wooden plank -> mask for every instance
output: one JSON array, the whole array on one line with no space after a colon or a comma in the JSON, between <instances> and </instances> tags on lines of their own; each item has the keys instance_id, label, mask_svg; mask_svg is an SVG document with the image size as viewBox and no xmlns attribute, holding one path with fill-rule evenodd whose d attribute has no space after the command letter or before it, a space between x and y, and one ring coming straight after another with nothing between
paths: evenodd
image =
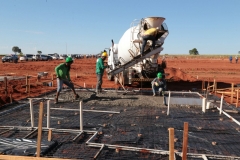
<instances>
[{"instance_id":1,"label":"wooden plank","mask_svg":"<svg viewBox=\"0 0 240 160\"><path fill-rule=\"evenodd\" d=\"M234 87L234 83L232 83L231 93L232 91L231 97L231 101L229 102L233 103L233 95Z\"/></svg>"},{"instance_id":2,"label":"wooden plank","mask_svg":"<svg viewBox=\"0 0 240 160\"><path fill-rule=\"evenodd\" d=\"M225 92L217 91L217 93L226 94L231 94L232 95L236 93L234 92Z\"/></svg>"},{"instance_id":3,"label":"wooden plank","mask_svg":"<svg viewBox=\"0 0 240 160\"><path fill-rule=\"evenodd\" d=\"M5 90L4 88L5 92L5 96L7 96L8 92L7 81L7 77L4 77L4 86Z\"/></svg>"},{"instance_id":4,"label":"wooden plank","mask_svg":"<svg viewBox=\"0 0 240 160\"><path fill-rule=\"evenodd\" d=\"M236 107L238 107L239 97L239 89L237 89L237 94L236 103Z\"/></svg>"},{"instance_id":5,"label":"wooden plank","mask_svg":"<svg viewBox=\"0 0 240 160\"><path fill-rule=\"evenodd\" d=\"M5 155L0 155L0 159L3 160L74 160L72 159L67 159L55 158L51 158L37 157L23 156L19 156Z\"/></svg>"},{"instance_id":6,"label":"wooden plank","mask_svg":"<svg viewBox=\"0 0 240 160\"><path fill-rule=\"evenodd\" d=\"M39 116L38 127L38 131L37 146L37 153L36 157L40 157L41 150L41 146L42 134L42 128L43 114L43 102L40 102L39 111Z\"/></svg>"},{"instance_id":7,"label":"wooden plank","mask_svg":"<svg viewBox=\"0 0 240 160\"><path fill-rule=\"evenodd\" d=\"M174 160L174 128L169 128L169 160Z\"/></svg>"},{"instance_id":8,"label":"wooden plank","mask_svg":"<svg viewBox=\"0 0 240 160\"><path fill-rule=\"evenodd\" d=\"M187 160L187 153L188 139L188 122L184 122L184 128L183 141L182 156L182 160Z\"/></svg>"},{"instance_id":9,"label":"wooden plank","mask_svg":"<svg viewBox=\"0 0 240 160\"><path fill-rule=\"evenodd\" d=\"M52 129L49 129L48 134L48 141L51 141L52 139Z\"/></svg>"}]
</instances>

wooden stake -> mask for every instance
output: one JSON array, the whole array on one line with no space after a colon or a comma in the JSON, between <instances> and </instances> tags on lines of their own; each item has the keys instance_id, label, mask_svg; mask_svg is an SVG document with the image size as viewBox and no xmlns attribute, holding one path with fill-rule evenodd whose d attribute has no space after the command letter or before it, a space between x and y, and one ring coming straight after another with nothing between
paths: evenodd
<instances>
[{"instance_id":1,"label":"wooden stake","mask_svg":"<svg viewBox=\"0 0 240 160\"><path fill-rule=\"evenodd\" d=\"M51 141L52 139L52 131L53 130L49 129L48 134L48 141Z\"/></svg>"},{"instance_id":2,"label":"wooden stake","mask_svg":"<svg viewBox=\"0 0 240 160\"><path fill-rule=\"evenodd\" d=\"M26 75L26 93L28 93L28 75Z\"/></svg>"},{"instance_id":3,"label":"wooden stake","mask_svg":"<svg viewBox=\"0 0 240 160\"><path fill-rule=\"evenodd\" d=\"M215 83L216 83L214 78L213 88L213 92L215 92Z\"/></svg>"},{"instance_id":4,"label":"wooden stake","mask_svg":"<svg viewBox=\"0 0 240 160\"><path fill-rule=\"evenodd\" d=\"M38 127L38 131L37 146L37 153L36 157L40 157L41 150L41 146L42 134L42 128L43 114L43 102L40 102L39 111L39 116Z\"/></svg>"},{"instance_id":5,"label":"wooden stake","mask_svg":"<svg viewBox=\"0 0 240 160\"><path fill-rule=\"evenodd\" d=\"M234 87L234 83L232 83L232 84L231 88L232 86L231 90L232 94L231 92L231 105L233 102L233 95Z\"/></svg>"},{"instance_id":6,"label":"wooden stake","mask_svg":"<svg viewBox=\"0 0 240 160\"><path fill-rule=\"evenodd\" d=\"M28 94L30 94L30 79L28 79Z\"/></svg>"},{"instance_id":7,"label":"wooden stake","mask_svg":"<svg viewBox=\"0 0 240 160\"><path fill-rule=\"evenodd\" d=\"M187 153L188 139L188 122L184 122L184 128L183 141L182 156L182 160L187 160Z\"/></svg>"},{"instance_id":8,"label":"wooden stake","mask_svg":"<svg viewBox=\"0 0 240 160\"><path fill-rule=\"evenodd\" d=\"M169 128L169 160L174 160L174 128Z\"/></svg>"},{"instance_id":9,"label":"wooden stake","mask_svg":"<svg viewBox=\"0 0 240 160\"><path fill-rule=\"evenodd\" d=\"M10 103L12 103L12 94L10 94Z\"/></svg>"},{"instance_id":10,"label":"wooden stake","mask_svg":"<svg viewBox=\"0 0 240 160\"><path fill-rule=\"evenodd\" d=\"M8 93L7 82L7 77L4 77L4 83L5 91L5 95L6 97Z\"/></svg>"},{"instance_id":11,"label":"wooden stake","mask_svg":"<svg viewBox=\"0 0 240 160\"><path fill-rule=\"evenodd\" d=\"M236 107L238 107L239 97L239 89L237 89L237 93L236 102Z\"/></svg>"},{"instance_id":12,"label":"wooden stake","mask_svg":"<svg viewBox=\"0 0 240 160\"><path fill-rule=\"evenodd\" d=\"M215 84L215 92L216 94L217 86L217 81Z\"/></svg>"},{"instance_id":13,"label":"wooden stake","mask_svg":"<svg viewBox=\"0 0 240 160\"><path fill-rule=\"evenodd\" d=\"M53 83L54 79L54 75L52 73L52 88L54 84Z\"/></svg>"}]
</instances>

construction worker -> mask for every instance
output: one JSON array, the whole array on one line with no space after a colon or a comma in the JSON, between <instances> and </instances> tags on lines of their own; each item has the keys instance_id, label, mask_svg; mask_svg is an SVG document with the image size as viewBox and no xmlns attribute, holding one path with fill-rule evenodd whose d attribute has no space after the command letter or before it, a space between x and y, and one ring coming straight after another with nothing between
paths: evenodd
<instances>
[{"instance_id":1,"label":"construction worker","mask_svg":"<svg viewBox=\"0 0 240 160\"><path fill-rule=\"evenodd\" d=\"M101 89L102 83L102 78L104 73L104 69L108 67L105 65L104 67L104 61L108 56L106 51L104 50L102 53L101 57L97 59L96 66L97 83L96 88L96 93L98 94L102 92L102 87Z\"/></svg>"},{"instance_id":2,"label":"construction worker","mask_svg":"<svg viewBox=\"0 0 240 160\"><path fill-rule=\"evenodd\" d=\"M73 61L71 57L67 57L65 61L65 63L63 63L57 66L55 69L56 74L57 78L57 93L55 99L55 104L59 103L58 102L58 99L60 92L62 89L62 85L64 84L68 86L70 88L71 88L75 96L75 99L79 98L79 96L80 95L76 94L73 83L71 81L69 71L70 73L71 64L72 66Z\"/></svg>"},{"instance_id":3,"label":"construction worker","mask_svg":"<svg viewBox=\"0 0 240 160\"><path fill-rule=\"evenodd\" d=\"M157 77L150 83L152 84L153 96L156 96L156 91L159 91L159 94L161 97L166 89L166 81L164 80L161 72L160 71L157 75Z\"/></svg>"},{"instance_id":4,"label":"construction worker","mask_svg":"<svg viewBox=\"0 0 240 160\"><path fill-rule=\"evenodd\" d=\"M159 29L158 27L156 28L151 28L145 31L142 36L142 44L141 51L141 55L143 55L144 51L146 45L148 40L151 40L152 42L152 49L156 48L155 47L155 43L157 34L158 34Z\"/></svg>"},{"instance_id":5,"label":"construction worker","mask_svg":"<svg viewBox=\"0 0 240 160\"><path fill-rule=\"evenodd\" d=\"M230 63L232 63L232 56L230 56L229 59Z\"/></svg>"}]
</instances>

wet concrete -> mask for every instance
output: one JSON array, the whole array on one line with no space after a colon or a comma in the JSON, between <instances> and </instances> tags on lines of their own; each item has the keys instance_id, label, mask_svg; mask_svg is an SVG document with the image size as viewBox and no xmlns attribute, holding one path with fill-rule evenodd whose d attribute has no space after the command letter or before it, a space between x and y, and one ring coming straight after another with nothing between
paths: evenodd
<instances>
[{"instance_id":1,"label":"wet concrete","mask_svg":"<svg viewBox=\"0 0 240 160\"><path fill-rule=\"evenodd\" d=\"M92 142L106 144L161 150L168 150L168 128L174 127L176 140L175 145L175 149L180 152L182 151L183 123L188 121L189 127L188 152L196 154L206 154L232 156L240 156L239 130L235 129L240 127L222 114L220 116L218 110L214 108L207 110L205 114L202 113L202 107L194 103L197 98L196 94L172 94L172 99L178 99L174 102L191 102L193 104L170 104L170 115L167 115L167 107L162 104L162 97L149 95L124 95L121 93L107 92L97 96L89 92L77 91L83 101L83 110L95 110L119 112L119 114L111 113L88 112L86 111L83 112L83 128L86 132L102 130L102 134L92 140ZM53 140L58 141L58 146L54 149L50 150L45 156L52 157L92 159L99 149L86 146L85 142L92 136L88 134L86 134L75 142L73 139L76 135L75 133L53 133ZM50 127L61 129L73 129L78 130L80 125L78 111L71 111L51 110L51 123ZM0 115L0 126L20 126L29 127L31 126L29 106L27 105L12 111L7 114ZM100 154L98 158L103 159L163 159L169 157L165 155L135 152L129 151L118 151L110 149L106 147ZM54 104L51 100L51 107L64 108L79 109L79 101L74 101L72 92L62 92L60 95L60 104ZM23 137L30 133L22 130L6 132L0 128L0 136L8 138ZM38 125L38 111L39 101L34 106L35 125ZM43 126L46 127L47 123L47 106L45 101L44 110ZM208 96L215 101L220 99L213 96ZM28 138L36 139L36 134ZM224 109L229 107L224 102ZM48 98L53 98L54 94L48 96ZM82 154L78 154L74 150L78 150ZM45 140L48 134L44 132ZM216 141L216 145L212 144ZM181 96L184 100L181 101ZM1 134L3 132L7 133Z\"/></svg>"}]
</instances>

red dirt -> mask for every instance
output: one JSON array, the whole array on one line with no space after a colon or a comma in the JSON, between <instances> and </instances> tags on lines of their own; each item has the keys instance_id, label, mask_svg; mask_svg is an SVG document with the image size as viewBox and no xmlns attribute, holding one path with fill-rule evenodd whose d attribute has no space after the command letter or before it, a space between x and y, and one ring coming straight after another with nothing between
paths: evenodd
<instances>
[{"instance_id":1,"label":"red dirt","mask_svg":"<svg viewBox=\"0 0 240 160\"><path fill-rule=\"evenodd\" d=\"M169 74L166 78L168 79L172 79L173 82L169 83L167 87L171 90L178 89L186 89L197 88L201 88L201 80L213 82L214 78L218 82L222 82L222 86L230 86L231 82L236 84L240 83L240 64L236 64L234 63L230 64L227 58L209 58L202 56L167 56L166 59L167 63L167 67L164 71ZM41 83L37 84L36 82L37 78L36 77L38 72L48 72L49 76L44 79L41 79L41 81L51 80L51 74L54 73L54 68L59 64L64 61L56 60L54 61L21 62L16 64L12 63L0 63L0 75L12 75L21 76L26 75L33 76L30 80L31 86L30 90L30 94L24 92L27 90L24 86L26 83L25 79L20 81L18 80L8 81L8 93L12 94L13 100L17 101L23 98L36 96L48 91L56 89L56 81L54 81L54 87L47 87L42 85ZM87 59L77 59L73 64L71 70L71 78L74 83L82 86L86 85L86 87L91 88L95 88L96 84L95 64L96 60L95 58L91 58ZM0 106L10 102L9 95L5 97L4 86L3 82L0 82ZM102 88L115 88L120 87L111 81L108 81L106 76L104 76ZM161 59L158 60L161 62Z\"/></svg>"}]
</instances>

